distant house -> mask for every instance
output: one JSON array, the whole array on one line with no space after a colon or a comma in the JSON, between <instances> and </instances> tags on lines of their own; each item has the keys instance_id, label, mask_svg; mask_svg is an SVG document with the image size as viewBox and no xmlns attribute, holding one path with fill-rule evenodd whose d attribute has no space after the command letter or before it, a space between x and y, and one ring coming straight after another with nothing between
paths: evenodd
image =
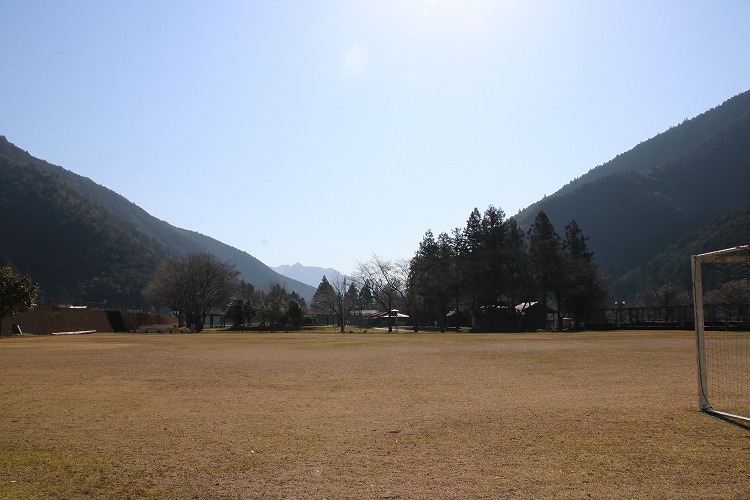
<instances>
[{"instance_id":1,"label":"distant house","mask_svg":"<svg viewBox=\"0 0 750 500\"><path fill-rule=\"evenodd\" d=\"M493 305L491 306L481 306L477 312L472 313L471 320L472 331L477 332L509 332L518 331L520 327L517 315L513 309L506 306Z\"/></svg>"},{"instance_id":2,"label":"distant house","mask_svg":"<svg viewBox=\"0 0 750 500\"><path fill-rule=\"evenodd\" d=\"M516 313L520 320L520 329L523 331L548 330L554 330L556 325L556 311L538 302L525 302L515 306Z\"/></svg>"},{"instance_id":3,"label":"distant house","mask_svg":"<svg viewBox=\"0 0 750 500\"><path fill-rule=\"evenodd\" d=\"M483 307L471 317L472 330L476 332L512 332L546 330L554 330L556 323L556 311L537 302L524 302L513 307L503 306L498 306Z\"/></svg>"},{"instance_id":4,"label":"distant house","mask_svg":"<svg viewBox=\"0 0 750 500\"><path fill-rule=\"evenodd\" d=\"M398 310L394 309L386 312L375 310L365 310L352 312L348 319L349 324L362 328L386 327L390 324L392 326L405 326L410 317L408 315L401 313Z\"/></svg>"},{"instance_id":5,"label":"distant house","mask_svg":"<svg viewBox=\"0 0 750 500\"><path fill-rule=\"evenodd\" d=\"M347 319L347 323L352 326L360 328L371 328L373 325L373 318L378 316L380 313L380 311L372 309L365 310L356 310L351 312Z\"/></svg>"},{"instance_id":6,"label":"distant house","mask_svg":"<svg viewBox=\"0 0 750 500\"><path fill-rule=\"evenodd\" d=\"M446 326L449 328L459 328L463 326L469 326L471 323L471 315L461 310L452 310L446 314Z\"/></svg>"},{"instance_id":7,"label":"distant house","mask_svg":"<svg viewBox=\"0 0 750 500\"><path fill-rule=\"evenodd\" d=\"M400 326L405 326L409 317L408 315L401 313L396 309L392 309L391 311L379 313L371 318L374 327L386 327L390 325L395 327Z\"/></svg>"}]
</instances>

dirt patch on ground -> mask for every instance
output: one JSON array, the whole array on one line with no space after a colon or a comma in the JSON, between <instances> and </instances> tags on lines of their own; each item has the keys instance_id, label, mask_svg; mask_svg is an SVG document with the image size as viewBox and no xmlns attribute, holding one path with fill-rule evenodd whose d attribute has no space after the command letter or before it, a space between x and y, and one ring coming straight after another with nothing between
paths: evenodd
<instances>
[{"instance_id":1,"label":"dirt patch on ground","mask_svg":"<svg viewBox=\"0 0 750 500\"><path fill-rule=\"evenodd\" d=\"M0 418L0 497L205 497L428 498L493 497L747 497L750 493L750 432L698 412L693 336L687 332L615 332L574 334L223 334L173 335L105 334L67 338L17 338L0 340L2 414Z\"/></svg>"}]
</instances>

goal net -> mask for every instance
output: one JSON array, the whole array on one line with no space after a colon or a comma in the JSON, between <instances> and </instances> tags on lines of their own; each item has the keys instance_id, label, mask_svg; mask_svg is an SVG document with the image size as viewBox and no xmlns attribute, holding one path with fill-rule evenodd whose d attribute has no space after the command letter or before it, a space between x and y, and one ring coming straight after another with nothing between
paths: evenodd
<instances>
[{"instance_id":1,"label":"goal net","mask_svg":"<svg viewBox=\"0 0 750 500\"><path fill-rule=\"evenodd\" d=\"M702 411L720 416L750 421L750 245L692 256L695 326L698 362L699 404Z\"/></svg>"}]
</instances>

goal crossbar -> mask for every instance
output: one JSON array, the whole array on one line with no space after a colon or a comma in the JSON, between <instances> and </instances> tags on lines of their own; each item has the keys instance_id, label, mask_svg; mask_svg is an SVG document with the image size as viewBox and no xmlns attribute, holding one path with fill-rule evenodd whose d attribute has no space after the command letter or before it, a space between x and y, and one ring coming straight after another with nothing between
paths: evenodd
<instances>
[{"instance_id":1,"label":"goal crossbar","mask_svg":"<svg viewBox=\"0 0 750 500\"><path fill-rule=\"evenodd\" d=\"M702 264L707 263L730 263L745 264L750 263L750 255L736 255L736 251L750 251L750 245L743 245L725 249L692 256L693 298L697 353L699 396L699 406L701 411L709 414L746 421L750 421L750 417L719 411L712 408L707 393L707 374L704 317L703 298Z\"/></svg>"},{"instance_id":2,"label":"goal crossbar","mask_svg":"<svg viewBox=\"0 0 750 500\"><path fill-rule=\"evenodd\" d=\"M693 261L697 260L701 262L741 263L746 263L750 262L750 255L728 255L730 254L739 251L750 249L750 245L744 245L740 246L734 247L722 250L714 251L696 255L693 256Z\"/></svg>"}]
</instances>

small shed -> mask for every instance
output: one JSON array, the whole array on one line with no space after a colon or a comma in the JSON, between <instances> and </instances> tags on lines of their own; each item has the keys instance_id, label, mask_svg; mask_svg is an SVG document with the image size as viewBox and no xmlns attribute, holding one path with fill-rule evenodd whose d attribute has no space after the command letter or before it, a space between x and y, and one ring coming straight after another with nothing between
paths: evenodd
<instances>
[{"instance_id":1,"label":"small shed","mask_svg":"<svg viewBox=\"0 0 750 500\"><path fill-rule=\"evenodd\" d=\"M459 328L462 326L471 326L471 315L461 310L452 310L446 314L446 327Z\"/></svg>"},{"instance_id":2,"label":"small shed","mask_svg":"<svg viewBox=\"0 0 750 500\"><path fill-rule=\"evenodd\" d=\"M372 316L371 319L374 327L386 327L390 325L395 327L400 326L406 326L409 315L401 313L397 309L393 309L390 311L382 312Z\"/></svg>"},{"instance_id":3,"label":"small shed","mask_svg":"<svg viewBox=\"0 0 750 500\"><path fill-rule=\"evenodd\" d=\"M555 330L555 310L536 301L534 302L525 302L515 306L516 314L521 318L521 329L525 331L544 330Z\"/></svg>"}]
</instances>

